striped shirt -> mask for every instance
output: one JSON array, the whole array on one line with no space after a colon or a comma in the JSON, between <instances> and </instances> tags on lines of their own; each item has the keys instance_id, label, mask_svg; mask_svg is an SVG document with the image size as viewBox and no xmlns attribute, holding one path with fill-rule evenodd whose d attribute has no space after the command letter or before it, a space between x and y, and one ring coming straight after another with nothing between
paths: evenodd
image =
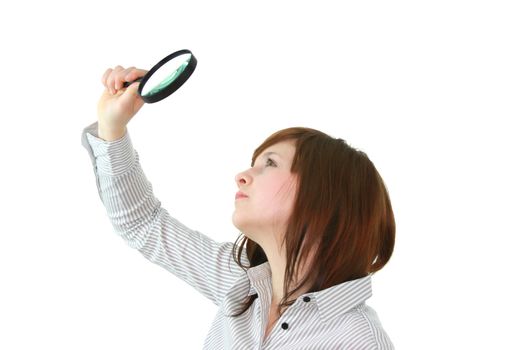
<instances>
[{"instance_id":1,"label":"striped shirt","mask_svg":"<svg viewBox=\"0 0 525 350\"><path fill-rule=\"evenodd\" d=\"M220 243L201 233L187 227L169 214L152 192L152 185L147 179L139 162L139 156L133 146L128 132L119 140L107 141L98 138L98 121L82 130L82 145L87 149L92 161L98 192L115 232L125 240L129 246L139 251L145 258L167 270L190 285L216 305L218 311L203 345L203 349L356 349L394 349L374 310L364 302L372 295L370 276L336 285L320 291L304 294L286 309L266 338L264 337L272 295L271 272L268 262L251 268L246 272L235 263L230 255L234 242ZM254 294L258 296L248 310L238 317L230 317L247 297ZM249 265L245 253L241 259L242 264Z\"/></svg>"}]
</instances>

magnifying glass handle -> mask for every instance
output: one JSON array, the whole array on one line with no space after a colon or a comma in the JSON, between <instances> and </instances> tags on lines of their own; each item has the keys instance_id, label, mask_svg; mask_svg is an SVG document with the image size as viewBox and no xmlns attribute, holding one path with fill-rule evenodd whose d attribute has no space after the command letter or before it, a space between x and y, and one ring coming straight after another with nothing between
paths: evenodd
<instances>
[{"instance_id":1,"label":"magnifying glass handle","mask_svg":"<svg viewBox=\"0 0 525 350\"><path fill-rule=\"evenodd\" d=\"M141 81L143 77L140 77L131 82L124 82L123 87L125 88L134 83L137 82Z\"/></svg>"}]
</instances>

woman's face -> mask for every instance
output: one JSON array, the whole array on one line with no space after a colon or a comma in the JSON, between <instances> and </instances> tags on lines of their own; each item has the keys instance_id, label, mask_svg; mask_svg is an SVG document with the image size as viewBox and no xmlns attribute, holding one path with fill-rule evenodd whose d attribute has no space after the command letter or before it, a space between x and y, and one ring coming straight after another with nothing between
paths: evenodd
<instances>
[{"instance_id":1,"label":"woman's face","mask_svg":"<svg viewBox=\"0 0 525 350\"><path fill-rule=\"evenodd\" d=\"M235 197L235 208L232 218L233 224L247 237L264 247L266 242L275 241L275 239L281 239L292 210L296 188L296 175L290 172L291 166L295 152L295 146L293 141L283 141L267 148L255 160L254 166L236 175L235 180L239 190L248 197Z\"/></svg>"}]
</instances>

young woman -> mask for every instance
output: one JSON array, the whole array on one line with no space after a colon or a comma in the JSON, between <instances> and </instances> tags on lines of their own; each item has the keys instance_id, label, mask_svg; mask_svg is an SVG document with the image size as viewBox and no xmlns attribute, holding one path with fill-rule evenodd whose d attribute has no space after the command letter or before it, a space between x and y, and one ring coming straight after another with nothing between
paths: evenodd
<instances>
[{"instance_id":1,"label":"young woman","mask_svg":"<svg viewBox=\"0 0 525 350\"><path fill-rule=\"evenodd\" d=\"M101 79L105 89L98 105L98 121L85 128L82 134L82 143L91 157L99 194L116 233L151 261L163 267L185 281L218 306L218 312L204 343L206 349L394 349L374 310L365 303L371 295L371 275L387 263L393 251L395 238L395 221L387 189L374 165L364 152L351 148L343 139L336 139L314 129L297 127L280 130L269 137L254 151L251 167L235 176L238 188L232 222L242 232L235 242L219 243L207 236L184 225L169 214L152 192L152 188L143 171L126 126L144 103L137 94L138 82L123 89L123 84L146 74L145 70L118 66L106 71Z\"/></svg>"}]
</instances>

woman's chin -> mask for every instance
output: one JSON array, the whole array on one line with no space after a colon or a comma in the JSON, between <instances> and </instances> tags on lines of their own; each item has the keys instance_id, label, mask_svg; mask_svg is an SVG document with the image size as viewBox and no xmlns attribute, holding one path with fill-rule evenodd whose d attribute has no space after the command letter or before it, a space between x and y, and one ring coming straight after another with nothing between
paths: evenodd
<instances>
[{"instance_id":1,"label":"woman's chin","mask_svg":"<svg viewBox=\"0 0 525 350\"><path fill-rule=\"evenodd\" d=\"M243 229L245 226L243 223L242 219L241 219L236 211L234 211L232 215L232 222L233 224L238 230L243 231Z\"/></svg>"}]
</instances>

